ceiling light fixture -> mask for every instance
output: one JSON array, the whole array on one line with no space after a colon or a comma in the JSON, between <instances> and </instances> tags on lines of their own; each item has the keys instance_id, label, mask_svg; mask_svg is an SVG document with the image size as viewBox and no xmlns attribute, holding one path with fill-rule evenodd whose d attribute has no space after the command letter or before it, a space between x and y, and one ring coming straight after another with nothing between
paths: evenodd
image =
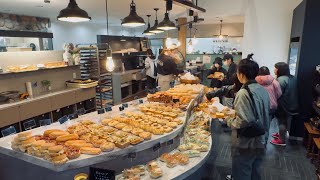
<instances>
[{"instance_id":1,"label":"ceiling light fixture","mask_svg":"<svg viewBox=\"0 0 320 180\"><path fill-rule=\"evenodd\" d=\"M112 51L110 47L109 31L109 27L108 12L108 0L106 0L106 12L107 28L107 33L108 37L107 42L108 40L107 44L106 55L106 67L107 71L111 72L114 71L115 67L114 60L113 62L112 55Z\"/></svg>"},{"instance_id":2,"label":"ceiling light fixture","mask_svg":"<svg viewBox=\"0 0 320 180\"><path fill-rule=\"evenodd\" d=\"M150 33L150 28L151 30L150 25L150 20L149 22L150 18L151 15L147 15L148 19L148 24L147 28L143 33L143 35L150 36L155 34L151 32Z\"/></svg>"},{"instance_id":3,"label":"ceiling light fixture","mask_svg":"<svg viewBox=\"0 0 320 180\"><path fill-rule=\"evenodd\" d=\"M158 29L157 30L158 24L157 11L160 9L158 8L154 8L154 9L156 12L156 18L155 23L153 27L151 27L150 32L157 34L159 33L163 33L165 31Z\"/></svg>"},{"instance_id":4,"label":"ceiling light fixture","mask_svg":"<svg viewBox=\"0 0 320 180\"><path fill-rule=\"evenodd\" d=\"M223 20L220 20L220 33L218 37L220 39L227 39L228 37L228 35L222 35L222 26Z\"/></svg>"},{"instance_id":5,"label":"ceiling light fixture","mask_svg":"<svg viewBox=\"0 0 320 180\"><path fill-rule=\"evenodd\" d=\"M129 16L125 17L122 22L121 24L122 26L131 27L135 27L144 26L146 24L143 18L139 16L138 15L136 11L136 5L133 0L132 1L130 5L130 12Z\"/></svg>"},{"instance_id":6,"label":"ceiling light fixture","mask_svg":"<svg viewBox=\"0 0 320 180\"><path fill-rule=\"evenodd\" d=\"M165 16L163 21L159 23L158 28L158 29L167 31L170 30L176 29L176 27L174 23L175 22L170 21L169 16L168 10L166 10Z\"/></svg>"},{"instance_id":7,"label":"ceiling light fixture","mask_svg":"<svg viewBox=\"0 0 320 180\"><path fill-rule=\"evenodd\" d=\"M61 10L57 18L57 19L61 21L72 22L82 22L91 20L91 17L89 17L88 13L82 9L80 9L75 0L70 0L68 5L66 9Z\"/></svg>"}]
</instances>

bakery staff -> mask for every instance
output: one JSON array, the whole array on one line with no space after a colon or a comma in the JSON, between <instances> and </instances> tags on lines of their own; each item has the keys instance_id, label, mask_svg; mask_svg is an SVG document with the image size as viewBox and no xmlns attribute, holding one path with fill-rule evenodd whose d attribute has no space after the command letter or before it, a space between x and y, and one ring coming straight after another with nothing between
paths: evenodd
<instances>
[{"instance_id":1,"label":"bakery staff","mask_svg":"<svg viewBox=\"0 0 320 180\"><path fill-rule=\"evenodd\" d=\"M151 49L148 49L147 52L147 58L145 60L145 65L147 80L147 88L150 92L155 90L157 86L157 60L154 55Z\"/></svg>"},{"instance_id":2,"label":"bakery staff","mask_svg":"<svg viewBox=\"0 0 320 180\"><path fill-rule=\"evenodd\" d=\"M210 70L210 74L213 74L217 72L221 72L223 74L223 78L222 76L221 79L214 78L211 80L211 84L210 87L213 88L220 88L222 87L222 83L223 79L227 72L222 66L222 58L218 57L217 57L213 63L213 65Z\"/></svg>"},{"instance_id":3,"label":"bakery staff","mask_svg":"<svg viewBox=\"0 0 320 180\"><path fill-rule=\"evenodd\" d=\"M176 76L184 72L183 70L179 70L173 58L172 50L165 50L165 52L158 57L158 63L157 67L158 71L158 84L160 87L160 91L165 91L171 88L170 83L171 82L175 79L174 78L175 74Z\"/></svg>"}]
</instances>

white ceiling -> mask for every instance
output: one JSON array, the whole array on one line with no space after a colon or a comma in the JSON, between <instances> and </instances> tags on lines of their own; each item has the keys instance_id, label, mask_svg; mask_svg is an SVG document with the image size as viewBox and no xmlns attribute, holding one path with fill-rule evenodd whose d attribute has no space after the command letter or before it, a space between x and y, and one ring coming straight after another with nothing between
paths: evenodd
<instances>
[{"instance_id":1,"label":"white ceiling","mask_svg":"<svg viewBox=\"0 0 320 180\"><path fill-rule=\"evenodd\" d=\"M51 0L50 4L44 3L44 0L1 0L0 12L26 15L44 17L49 17L53 21L55 21L59 11L67 6L69 0ZM246 0L198 0L198 5L206 9L207 13L201 13L200 16L206 20L202 24L209 24L218 23L219 17L222 17L226 23L234 23L243 22L244 6ZM79 7L87 11L92 18L93 23L106 23L105 0L77 0ZM129 5L132 0L108 0L109 8L109 21L113 26L120 25L120 20L129 14ZM159 15L159 20L162 21L165 7L165 0L135 0L138 14L146 19L147 14L152 14L151 21L153 25L154 19L154 12L153 8L160 8ZM187 16L187 10L174 4L173 9L170 13L171 19L183 16Z\"/></svg>"}]
</instances>

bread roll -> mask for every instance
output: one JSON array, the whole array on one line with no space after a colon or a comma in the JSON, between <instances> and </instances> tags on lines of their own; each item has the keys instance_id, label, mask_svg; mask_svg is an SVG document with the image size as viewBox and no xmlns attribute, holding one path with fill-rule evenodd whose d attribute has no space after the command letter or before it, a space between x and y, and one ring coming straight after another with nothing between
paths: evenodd
<instances>
[{"instance_id":1,"label":"bread roll","mask_svg":"<svg viewBox=\"0 0 320 180\"><path fill-rule=\"evenodd\" d=\"M109 152L114 150L115 146L115 144L110 142L106 142L100 145L100 149L104 152Z\"/></svg>"},{"instance_id":2,"label":"bread roll","mask_svg":"<svg viewBox=\"0 0 320 180\"><path fill-rule=\"evenodd\" d=\"M56 132L64 132L62 130L56 129L50 129L45 131L44 130L43 136L49 136L51 133Z\"/></svg>"},{"instance_id":3,"label":"bread roll","mask_svg":"<svg viewBox=\"0 0 320 180\"><path fill-rule=\"evenodd\" d=\"M51 162L56 165L60 165L65 164L68 160L67 155L66 154L62 154L58 156L56 156L51 158Z\"/></svg>"},{"instance_id":4,"label":"bread roll","mask_svg":"<svg viewBox=\"0 0 320 180\"><path fill-rule=\"evenodd\" d=\"M70 145L70 146L78 148L87 147L92 147L94 146L90 143L74 143Z\"/></svg>"},{"instance_id":5,"label":"bread roll","mask_svg":"<svg viewBox=\"0 0 320 180\"><path fill-rule=\"evenodd\" d=\"M23 141L31 138L32 136L32 132L30 131L26 132L24 132L17 134L17 136L19 141Z\"/></svg>"},{"instance_id":6,"label":"bread roll","mask_svg":"<svg viewBox=\"0 0 320 180\"><path fill-rule=\"evenodd\" d=\"M56 138L56 141L61 142L63 142L71 140L75 140L79 139L79 136L76 134L69 134L67 135L63 135Z\"/></svg>"},{"instance_id":7,"label":"bread roll","mask_svg":"<svg viewBox=\"0 0 320 180\"><path fill-rule=\"evenodd\" d=\"M69 146L76 143L86 143L86 141L84 140L69 140L64 143L66 144L64 145Z\"/></svg>"},{"instance_id":8,"label":"bread roll","mask_svg":"<svg viewBox=\"0 0 320 180\"><path fill-rule=\"evenodd\" d=\"M82 154L97 155L101 153L101 149L99 148L84 147L83 146L80 150Z\"/></svg>"},{"instance_id":9,"label":"bread roll","mask_svg":"<svg viewBox=\"0 0 320 180\"><path fill-rule=\"evenodd\" d=\"M70 134L68 132L60 131L55 131L49 134L50 139L54 139L54 141L57 137Z\"/></svg>"}]
</instances>

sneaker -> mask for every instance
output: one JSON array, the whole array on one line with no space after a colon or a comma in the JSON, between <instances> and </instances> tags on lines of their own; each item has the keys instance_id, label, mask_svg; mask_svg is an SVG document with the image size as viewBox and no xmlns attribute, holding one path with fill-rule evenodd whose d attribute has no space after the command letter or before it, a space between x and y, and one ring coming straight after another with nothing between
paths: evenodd
<instances>
[{"instance_id":1,"label":"sneaker","mask_svg":"<svg viewBox=\"0 0 320 180\"><path fill-rule=\"evenodd\" d=\"M232 175L227 175L226 178L226 180L233 180L233 179Z\"/></svg>"},{"instance_id":2,"label":"sneaker","mask_svg":"<svg viewBox=\"0 0 320 180\"><path fill-rule=\"evenodd\" d=\"M277 138L273 140L272 139L271 144L281 146L286 146L285 142L278 138Z\"/></svg>"},{"instance_id":3,"label":"sneaker","mask_svg":"<svg viewBox=\"0 0 320 180\"><path fill-rule=\"evenodd\" d=\"M272 137L275 138L279 139L280 135L279 133L274 133L273 132Z\"/></svg>"}]
</instances>

